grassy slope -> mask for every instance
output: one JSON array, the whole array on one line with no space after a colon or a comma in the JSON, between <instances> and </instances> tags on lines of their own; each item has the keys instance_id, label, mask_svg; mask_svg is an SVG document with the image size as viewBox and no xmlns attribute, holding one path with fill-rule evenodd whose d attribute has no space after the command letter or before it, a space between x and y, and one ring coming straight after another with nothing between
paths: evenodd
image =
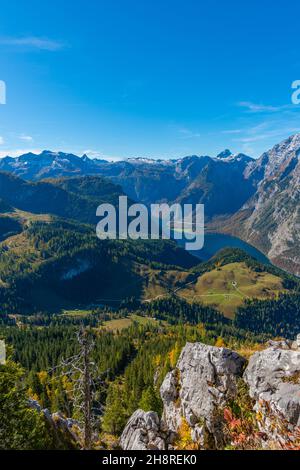
<instances>
[{"instance_id":1,"label":"grassy slope","mask_svg":"<svg viewBox=\"0 0 300 470\"><path fill-rule=\"evenodd\" d=\"M204 303L216 307L228 317L232 317L237 307L241 305L246 298L258 298L263 299L276 297L279 293L285 291L281 278L270 273L266 272L255 272L243 262L236 262L219 267L198 277L197 281L178 292L179 295L190 301L195 301L199 300Z\"/></svg>"},{"instance_id":2,"label":"grassy slope","mask_svg":"<svg viewBox=\"0 0 300 470\"><path fill-rule=\"evenodd\" d=\"M198 301L208 305L214 306L226 316L232 318L237 308L242 305L245 299L250 298L267 299L277 297L280 292L287 292L284 287L282 278L278 275L265 271L256 271L253 267L249 267L244 261L239 262L233 262L216 267L207 265L206 267L207 271L202 274L197 275L189 270L156 270L147 268L144 273L143 295L141 296L141 300L148 301L167 296L172 292L190 302Z\"/></svg>"},{"instance_id":3,"label":"grassy slope","mask_svg":"<svg viewBox=\"0 0 300 470\"><path fill-rule=\"evenodd\" d=\"M123 318L111 320L104 322L104 326L100 328L110 331L120 331L123 329L127 328L133 324L135 322L139 323L137 324L145 325L149 323L153 324L157 324L158 323L155 319L151 318L144 317L137 315L133 314L125 318Z\"/></svg>"}]
</instances>

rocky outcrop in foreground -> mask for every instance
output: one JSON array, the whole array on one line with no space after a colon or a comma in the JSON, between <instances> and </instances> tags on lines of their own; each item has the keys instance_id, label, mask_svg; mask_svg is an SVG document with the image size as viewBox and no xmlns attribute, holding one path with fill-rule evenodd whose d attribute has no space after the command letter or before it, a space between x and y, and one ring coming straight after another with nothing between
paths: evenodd
<instances>
[{"instance_id":1,"label":"rocky outcrop in foreground","mask_svg":"<svg viewBox=\"0 0 300 470\"><path fill-rule=\"evenodd\" d=\"M70 418L64 417L60 412L52 413L47 409L43 409L40 405L36 400L30 399L29 402L29 406L43 415L47 426L50 433L53 438L56 445L55 448L62 449L62 450L67 449L76 449L80 448L80 439L81 431L78 422Z\"/></svg>"},{"instance_id":2,"label":"rocky outcrop in foreground","mask_svg":"<svg viewBox=\"0 0 300 470\"><path fill-rule=\"evenodd\" d=\"M121 436L120 445L125 450L140 450L181 448L183 430L185 444L189 441L190 448L205 449L222 449L231 445L233 430L237 429L245 440L260 448L276 445L287 448L295 443L300 436L300 337L295 341L272 341L265 350L253 354L248 362L235 352L225 348L219 348L198 343L187 343L182 351L175 369L168 373L160 389L163 406L163 412L161 420L156 412L138 410L131 416ZM234 419L230 410L240 407L240 389L243 389L243 399L250 403L251 421L253 436L245 436L245 431L240 429L243 425L242 419Z\"/></svg>"},{"instance_id":3,"label":"rocky outcrop in foreground","mask_svg":"<svg viewBox=\"0 0 300 470\"><path fill-rule=\"evenodd\" d=\"M124 450L148 450L153 449L166 450L166 445L167 437L163 432L161 428L160 420L157 413L150 411L149 413L139 409L131 416L121 437L120 444Z\"/></svg>"},{"instance_id":4,"label":"rocky outcrop in foreground","mask_svg":"<svg viewBox=\"0 0 300 470\"><path fill-rule=\"evenodd\" d=\"M284 348L280 345L276 345L263 351L255 353L250 359L249 363L244 375L244 379L248 385L250 396L255 399L255 409L260 419L258 422L259 428L275 440L284 444L285 438L282 434L282 422L286 428L286 432L293 433L297 427L300 428L300 343L298 348L295 342L295 350L286 345Z\"/></svg>"},{"instance_id":5,"label":"rocky outcrop in foreground","mask_svg":"<svg viewBox=\"0 0 300 470\"><path fill-rule=\"evenodd\" d=\"M198 343L192 344L188 342L181 354L176 369L168 373L161 387L161 397L164 403L163 422L167 429L176 434L185 419L191 429L192 441L199 442L204 445L205 436L209 434L217 448L222 447L223 443L223 437L219 419L215 418L219 409L225 406L229 399L234 399L237 389L237 378L242 376L246 360L234 352L224 348L218 348Z\"/></svg>"}]
</instances>

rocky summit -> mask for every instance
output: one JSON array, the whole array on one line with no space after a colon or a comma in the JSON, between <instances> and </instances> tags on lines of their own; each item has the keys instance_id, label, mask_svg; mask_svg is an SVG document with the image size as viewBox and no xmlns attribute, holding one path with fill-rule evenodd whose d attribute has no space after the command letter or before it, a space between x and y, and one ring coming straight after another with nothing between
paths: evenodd
<instances>
[{"instance_id":1,"label":"rocky summit","mask_svg":"<svg viewBox=\"0 0 300 470\"><path fill-rule=\"evenodd\" d=\"M152 411L146 412L140 409L131 416L120 439L120 445L125 450L173 449L179 448L202 449L222 449L243 444L243 448L289 448L298 445L300 434L300 349L298 336L296 341L271 341L264 350L258 351L251 356L249 362L238 353L228 349L205 345L201 343L187 343L181 353L175 369L167 374L160 390L163 406L162 418ZM247 411L243 410L243 406L248 406Z\"/></svg>"},{"instance_id":2,"label":"rocky summit","mask_svg":"<svg viewBox=\"0 0 300 470\"><path fill-rule=\"evenodd\" d=\"M175 434L182 424L182 419L186 421L191 430L193 441L204 443L206 430L213 438L217 448L223 445L223 438L219 423L215 418L217 410L225 405L227 401L236 395L237 378L241 376L246 361L236 353L224 348L219 348L198 343L194 344L188 343L182 351L176 368L167 375L161 387L161 396L164 404L163 421L167 428Z\"/></svg>"},{"instance_id":3,"label":"rocky summit","mask_svg":"<svg viewBox=\"0 0 300 470\"><path fill-rule=\"evenodd\" d=\"M274 425L274 420L270 419L269 413L275 417L275 421L283 421L291 432L300 427L300 348L296 342L291 346L296 349L291 349L289 341L288 344L273 344L273 346L263 351L255 353L250 359L249 363L244 375L244 380L248 384L250 396L256 400L255 409L260 417L259 424L260 429L279 442L284 440L279 426Z\"/></svg>"}]
</instances>

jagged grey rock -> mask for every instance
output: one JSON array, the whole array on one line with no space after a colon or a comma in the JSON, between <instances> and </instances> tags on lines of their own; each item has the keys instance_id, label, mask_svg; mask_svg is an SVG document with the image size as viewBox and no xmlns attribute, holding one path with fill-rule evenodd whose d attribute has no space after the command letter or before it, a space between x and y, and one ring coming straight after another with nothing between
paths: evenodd
<instances>
[{"instance_id":1,"label":"jagged grey rock","mask_svg":"<svg viewBox=\"0 0 300 470\"><path fill-rule=\"evenodd\" d=\"M255 409L262 414L261 429L265 431L270 438L282 439L281 433L272 423L270 417L270 409L274 416L285 419L291 431L300 424L300 350L286 349L281 349L277 347L272 347L256 353L251 357L244 374L244 379L249 386L250 396L256 400Z\"/></svg>"},{"instance_id":2,"label":"jagged grey rock","mask_svg":"<svg viewBox=\"0 0 300 470\"><path fill-rule=\"evenodd\" d=\"M246 360L237 353L225 348L219 348L198 343L187 343L182 351L175 370L167 374L160 391L164 406L162 424L175 434L179 429L184 418L190 427L192 439L203 446L206 432L212 437L216 448L222 447L224 439L222 428L222 418L218 412L226 403L228 399L235 397L237 390L237 378L242 376Z\"/></svg>"},{"instance_id":3,"label":"jagged grey rock","mask_svg":"<svg viewBox=\"0 0 300 470\"><path fill-rule=\"evenodd\" d=\"M166 446L163 434L160 428L160 420L157 414L153 411L145 412L138 408L128 421L120 439L120 445L123 450L165 450Z\"/></svg>"},{"instance_id":4,"label":"jagged grey rock","mask_svg":"<svg viewBox=\"0 0 300 470\"><path fill-rule=\"evenodd\" d=\"M267 346L270 347L272 347L278 349L290 349L292 345L292 341L283 339L285 340L278 340L280 341L274 340L270 340L267 342Z\"/></svg>"},{"instance_id":5,"label":"jagged grey rock","mask_svg":"<svg viewBox=\"0 0 300 470\"><path fill-rule=\"evenodd\" d=\"M252 355L245 370L246 360L235 352L225 348L219 348L198 343L187 343L182 351L175 369L167 374L160 390L164 407L161 421L156 413L137 410L129 420L123 432L120 443L123 450L173 449L181 426L186 421L191 431L191 439L202 448L223 448L227 441L223 431L223 409L230 399L236 399L238 380L242 378L249 387L249 394L256 402L254 409L258 412L258 424L263 433L261 445L266 446L273 442L285 444L291 442L296 428L300 426L300 352L298 348L299 334L295 342L282 340L269 342L269 347Z\"/></svg>"},{"instance_id":6,"label":"jagged grey rock","mask_svg":"<svg viewBox=\"0 0 300 470\"><path fill-rule=\"evenodd\" d=\"M300 334L298 334L295 340L292 344L292 348L295 349L299 349L300 351Z\"/></svg>"}]
</instances>

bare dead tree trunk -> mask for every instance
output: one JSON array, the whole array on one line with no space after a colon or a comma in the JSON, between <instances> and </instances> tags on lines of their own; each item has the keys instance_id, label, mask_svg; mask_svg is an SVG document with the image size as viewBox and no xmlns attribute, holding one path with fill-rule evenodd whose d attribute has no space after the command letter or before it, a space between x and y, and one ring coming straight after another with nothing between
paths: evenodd
<instances>
[{"instance_id":1,"label":"bare dead tree trunk","mask_svg":"<svg viewBox=\"0 0 300 470\"><path fill-rule=\"evenodd\" d=\"M82 437L81 441L82 449L89 450L93 448L93 441L96 424L96 416L100 408L94 407L95 390L96 386L104 386L104 380L100 377L108 374L108 370L99 375L99 372L95 364L92 360L91 356L94 346L94 342L87 330L82 327L77 333L77 340L79 344L79 350L77 354L67 359L62 360L60 364L49 371L53 373L59 371L59 375L54 375L53 378L68 376L73 384L73 389L69 391L73 394L73 400L74 408L78 414L78 421L81 427L81 433Z\"/></svg>"}]
</instances>

